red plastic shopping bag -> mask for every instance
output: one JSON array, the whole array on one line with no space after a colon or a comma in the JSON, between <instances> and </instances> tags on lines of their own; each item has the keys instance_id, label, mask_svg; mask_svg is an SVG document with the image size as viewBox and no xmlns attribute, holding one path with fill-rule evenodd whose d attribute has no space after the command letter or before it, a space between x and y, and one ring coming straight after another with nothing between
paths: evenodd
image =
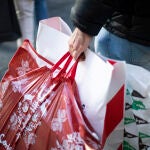
<instances>
[{"instance_id":1,"label":"red plastic shopping bag","mask_svg":"<svg viewBox=\"0 0 150 150\"><path fill-rule=\"evenodd\" d=\"M69 68L72 58L68 52L56 63L54 65L36 53L31 46L28 41L25 41L22 47L20 47L10 62L8 70L0 83L0 100L1 104L0 113L0 149L17 150L29 150L27 149L35 150L39 149L43 150L56 149L96 149L100 149L100 146L98 138L87 119L83 113L80 103L81 102L78 93L78 89L76 85L74 80L77 66L77 61L73 63Z\"/></svg>"}]
</instances>

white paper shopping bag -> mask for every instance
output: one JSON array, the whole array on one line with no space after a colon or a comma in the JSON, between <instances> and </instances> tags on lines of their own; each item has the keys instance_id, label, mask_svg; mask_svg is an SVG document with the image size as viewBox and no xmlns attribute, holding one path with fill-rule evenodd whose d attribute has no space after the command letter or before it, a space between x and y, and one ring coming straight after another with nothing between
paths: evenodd
<instances>
[{"instance_id":1,"label":"white paper shopping bag","mask_svg":"<svg viewBox=\"0 0 150 150\"><path fill-rule=\"evenodd\" d=\"M80 62L77 69L76 80L78 86L80 98L81 98L83 110L85 114L89 120L99 138L102 145L102 149L109 150L114 150L121 149L123 140L123 131L124 97L125 70L125 63L121 62L105 61L99 57L93 52L89 48L85 53L86 57L85 61ZM50 19L42 20L39 24L36 45L37 52L39 53L51 61L55 63L67 50L68 52L68 46L69 34L71 34L70 30L66 23L59 17L49 18Z\"/></svg>"}]
</instances>

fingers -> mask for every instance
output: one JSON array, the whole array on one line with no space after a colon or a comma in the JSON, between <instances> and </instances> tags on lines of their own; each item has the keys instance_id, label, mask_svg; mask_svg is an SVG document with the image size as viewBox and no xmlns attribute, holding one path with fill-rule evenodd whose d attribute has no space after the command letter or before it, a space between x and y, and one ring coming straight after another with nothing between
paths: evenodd
<instances>
[{"instance_id":1,"label":"fingers","mask_svg":"<svg viewBox=\"0 0 150 150\"><path fill-rule=\"evenodd\" d=\"M82 46L78 46L77 48L75 47L74 49L74 47L69 49L69 51L72 56L76 61L78 58L84 50Z\"/></svg>"},{"instance_id":2,"label":"fingers","mask_svg":"<svg viewBox=\"0 0 150 150\"><path fill-rule=\"evenodd\" d=\"M83 53L85 50L82 45L81 45L77 47L79 48L74 50L72 55L75 60L79 58L78 57L82 54L80 53Z\"/></svg>"},{"instance_id":3,"label":"fingers","mask_svg":"<svg viewBox=\"0 0 150 150\"><path fill-rule=\"evenodd\" d=\"M70 38L68 42L69 47L69 51L73 58L76 59L82 54L80 53L83 53L88 47L90 43L92 37L84 33L77 28L76 28Z\"/></svg>"},{"instance_id":4,"label":"fingers","mask_svg":"<svg viewBox=\"0 0 150 150\"><path fill-rule=\"evenodd\" d=\"M70 38L68 42L69 47L69 51L72 56L74 56L73 52L74 54L75 52L75 48L76 50L75 46L74 42L75 44L75 33L74 31Z\"/></svg>"}]
</instances>

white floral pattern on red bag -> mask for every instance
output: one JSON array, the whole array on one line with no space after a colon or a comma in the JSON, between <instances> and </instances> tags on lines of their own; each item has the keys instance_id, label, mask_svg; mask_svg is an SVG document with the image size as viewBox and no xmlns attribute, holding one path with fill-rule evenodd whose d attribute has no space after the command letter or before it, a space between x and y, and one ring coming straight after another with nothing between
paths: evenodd
<instances>
[{"instance_id":1,"label":"white floral pattern on red bag","mask_svg":"<svg viewBox=\"0 0 150 150\"><path fill-rule=\"evenodd\" d=\"M53 148L52 149L52 150L56 150L60 149L65 150L73 150L73 149L77 150L75 149L84 150L83 146L84 142L82 138L80 137L80 133L78 132L73 132L75 133L68 134L66 139L63 140L62 144L60 144L57 140L56 143L57 147Z\"/></svg>"},{"instance_id":2,"label":"white floral pattern on red bag","mask_svg":"<svg viewBox=\"0 0 150 150\"><path fill-rule=\"evenodd\" d=\"M13 81L12 84L12 88L13 92L18 92L22 93L23 89L23 85L25 85L28 80L27 77L26 79L18 80L20 81L16 80L18 81Z\"/></svg>"},{"instance_id":3,"label":"white floral pattern on red bag","mask_svg":"<svg viewBox=\"0 0 150 150\"><path fill-rule=\"evenodd\" d=\"M61 110L59 109L57 113L57 118L54 118L52 119L51 128L53 131L57 131L61 132L62 130L62 123L66 121L67 120L66 115L66 111L65 110Z\"/></svg>"},{"instance_id":4,"label":"white floral pattern on red bag","mask_svg":"<svg viewBox=\"0 0 150 150\"><path fill-rule=\"evenodd\" d=\"M27 72L31 70L31 68L29 66L29 62L26 60L22 60L21 65L21 66L16 68L17 72L19 76L23 75Z\"/></svg>"},{"instance_id":5,"label":"white floral pattern on red bag","mask_svg":"<svg viewBox=\"0 0 150 150\"><path fill-rule=\"evenodd\" d=\"M5 135L4 134L0 134L0 144L2 144L6 150L13 150L13 148L8 144L6 140L3 140L4 137L5 139Z\"/></svg>"}]
</instances>

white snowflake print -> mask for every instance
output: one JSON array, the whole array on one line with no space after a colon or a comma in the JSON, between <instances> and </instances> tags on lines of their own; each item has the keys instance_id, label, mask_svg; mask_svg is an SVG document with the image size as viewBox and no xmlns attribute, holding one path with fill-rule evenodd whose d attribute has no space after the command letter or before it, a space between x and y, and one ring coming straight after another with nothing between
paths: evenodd
<instances>
[{"instance_id":1,"label":"white snowflake print","mask_svg":"<svg viewBox=\"0 0 150 150\"><path fill-rule=\"evenodd\" d=\"M63 140L62 144L61 145L57 139L56 142L56 147L51 148L51 150L59 150L57 149L62 150L84 150L85 148L88 149L92 149L87 146L89 145L84 144L84 141L81 137L79 132L74 132L72 133L67 135L67 138ZM100 149L100 145L99 145L90 139L89 138L86 140L91 146L92 144L92 146L94 150L98 150Z\"/></svg>"},{"instance_id":2,"label":"white snowflake print","mask_svg":"<svg viewBox=\"0 0 150 150\"><path fill-rule=\"evenodd\" d=\"M30 108L31 111L34 112L35 112L35 111L39 106L39 101L36 101L32 102L32 104Z\"/></svg>"},{"instance_id":3,"label":"white snowflake print","mask_svg":"<svg viewBox=\"0 0 150 150\"><path fill-rule=\"evenodd\" d=\"M21 65L21 67L16 68L17 71L19 76L22 75L23 75L28 71L30 71L29 62L27 61L22 60Z\"/></svg>"},{"instance_id":4,"label":"white snowflake print","mask_svg":"<svg viewBox=\"0 0 150 150\"><path fill-rule=\"evenodd\" d=\"M84 145L83 147L84 143L81 137L80 136L79 132L74 132L72 133L67 135L67 138L63 140L62 145L57 141L56 140L56 145L57 145L54 149L54 147L50 149L53 150L59 150L57 149L64 150L84 150Z\"/></svg>"},{"instance_id":5,"label":"white snowflake print","mask_svg":"<svg viewBox=\"0 0 150 150\"><path fill-rule=\"evenodd\" d=\"M36 135L34 133L30 133L27 137L28 138L24 138L25 144L26 142L26 144L27 149L30 144L35 144L36 139Z\"/></svg>"},{"instance_id":6,"label":"white snowflake print","mask_svg":"<svg viewBox=\"0 0 150 150\"><path fill-rule=\"evenodd\" d=\"M52 118L51 128L53 131L57 131L61 132L62 130L62 122L60 122L58 118L54 118L53 120Z\"/></svg>"},{"instance_id":7,"label":"white snowflake print","mask_svg":"<svg viewBox=\"0 0 150 150\"><path fill-rule=\"evenodd\" d=\"M51 124L51 128L53 131L57 131L61 132L62 130L62 123L66 121L67 119L66 115L66 111L65 110L61 110L59 109L57 114L57 118L53 118Z\"/></svg>"},{"instance_id":8,"label":"white snowflake print","mask_svg":"<svg viewBox=\"0 0 150 150\"><path fill-rule=\"evenodd\" d=\"M24 102L22 105L22 112L25 113L29 110L29 103L28 102Z\"/></svg>"},{"instance_id":9,"label":"white snowflake print","mask_svg":"<svg viewBox=\"0 0 150 150\"><path fill-rule=\"evenodd\" d=\"M22 85L23 87L24 83L25 85L28 79L21 79L23 80L13 81L12 84L12 89L15 93L18 92L22 93L23 91Z\"/></svg>"},{"instance_id":10,"label":"white snowflake print","mask_svg":"<svg viewBox=\"0 0 150 150\"><path fill-rule=\"evenodd\" d=\"M18 123L18 117L15 112L11 117L10 119L11 127L14 131L15 130Z\"/></svg>"},{"instance_id":11,"label":"white snowflake print","mask_svg":"<svg viewBox=\"0 0 150 150\"><path fill-rule=\"evenodd\" d=\"M32 101L34 97L32 94L28 94L28 93L24 95L24 100L22 101L28 101L32 103Z\"/></svg>"},{"instance_id":12,"label":"white snowflake print","mask_svg":"<svg viewBox=\"0 0 150 150\"><path fill-rule=\"evenodd\" d=\"M23 129L24 129L28 121L31 117L31 114L29 113L27 115L28 110L29 111L30 105L29 103L33 97L28 94L27 93L24 97L23 101L20 101L18 104L18 106L16 112L15 112L11 115L10 120L9 127L13 130L17 130L17 131L16 135L18 135L19 135L22 130ZM16 136L16 140L18 137ZM29 99L24 99L27 98Z\"/></svg>"},{"instance_id":13,"label":"white snowflake print","mask_svg":"<svg viewBox=\"0 0 150 150\"><path fill-rule=\"evenodd\" d=\"M68 141L72 143L73 142L74 142L79 145L79 144L83 144L83 140L80 136L80 133L78 132L74 132L72 133L67 135L67 137Z\"/></svg>"},{"instance_id":14,"label":"white snowflake print","mask_svg":"<svg viewBox=\"0 0 150 150\"><path fill-rule=\"evenodd\" d=\"M11 144L7 144L9 143L5 140L2 139L5 138L5 134L1 133L3 134L0 134L0 144L2 144L4 146L5 150L13 150L13 148L9 145Z\"/></svg>"},{"instance_id":15,"label":"white snowflake print","mask_svg":"<svg viewBox=\"0 0 150 150\"><path fill-rule=\"evenodd\" d=\"M39 119L40 121L41 113L39 112L35 113L34 114L32 117L32 121L34 122L38 122Z\"/></svg>"},{"instance_id":16,"label":"white snowflake print","mask_svg":"<svg viewBox=\"0 0 150 150\"><path fill-rule=\"evenodd\" d=\"M26 142L26 147L27 147L31 144L35 144L36 138L36 137L35 133L34 133L37 128L37 127L41 125L41 120L40 122L41 116L41 112L40 111L35 113L34 114L31 119L31 120L25 128L24 130L23 137L25 144Z\"/></svg>"}]
</instances>

